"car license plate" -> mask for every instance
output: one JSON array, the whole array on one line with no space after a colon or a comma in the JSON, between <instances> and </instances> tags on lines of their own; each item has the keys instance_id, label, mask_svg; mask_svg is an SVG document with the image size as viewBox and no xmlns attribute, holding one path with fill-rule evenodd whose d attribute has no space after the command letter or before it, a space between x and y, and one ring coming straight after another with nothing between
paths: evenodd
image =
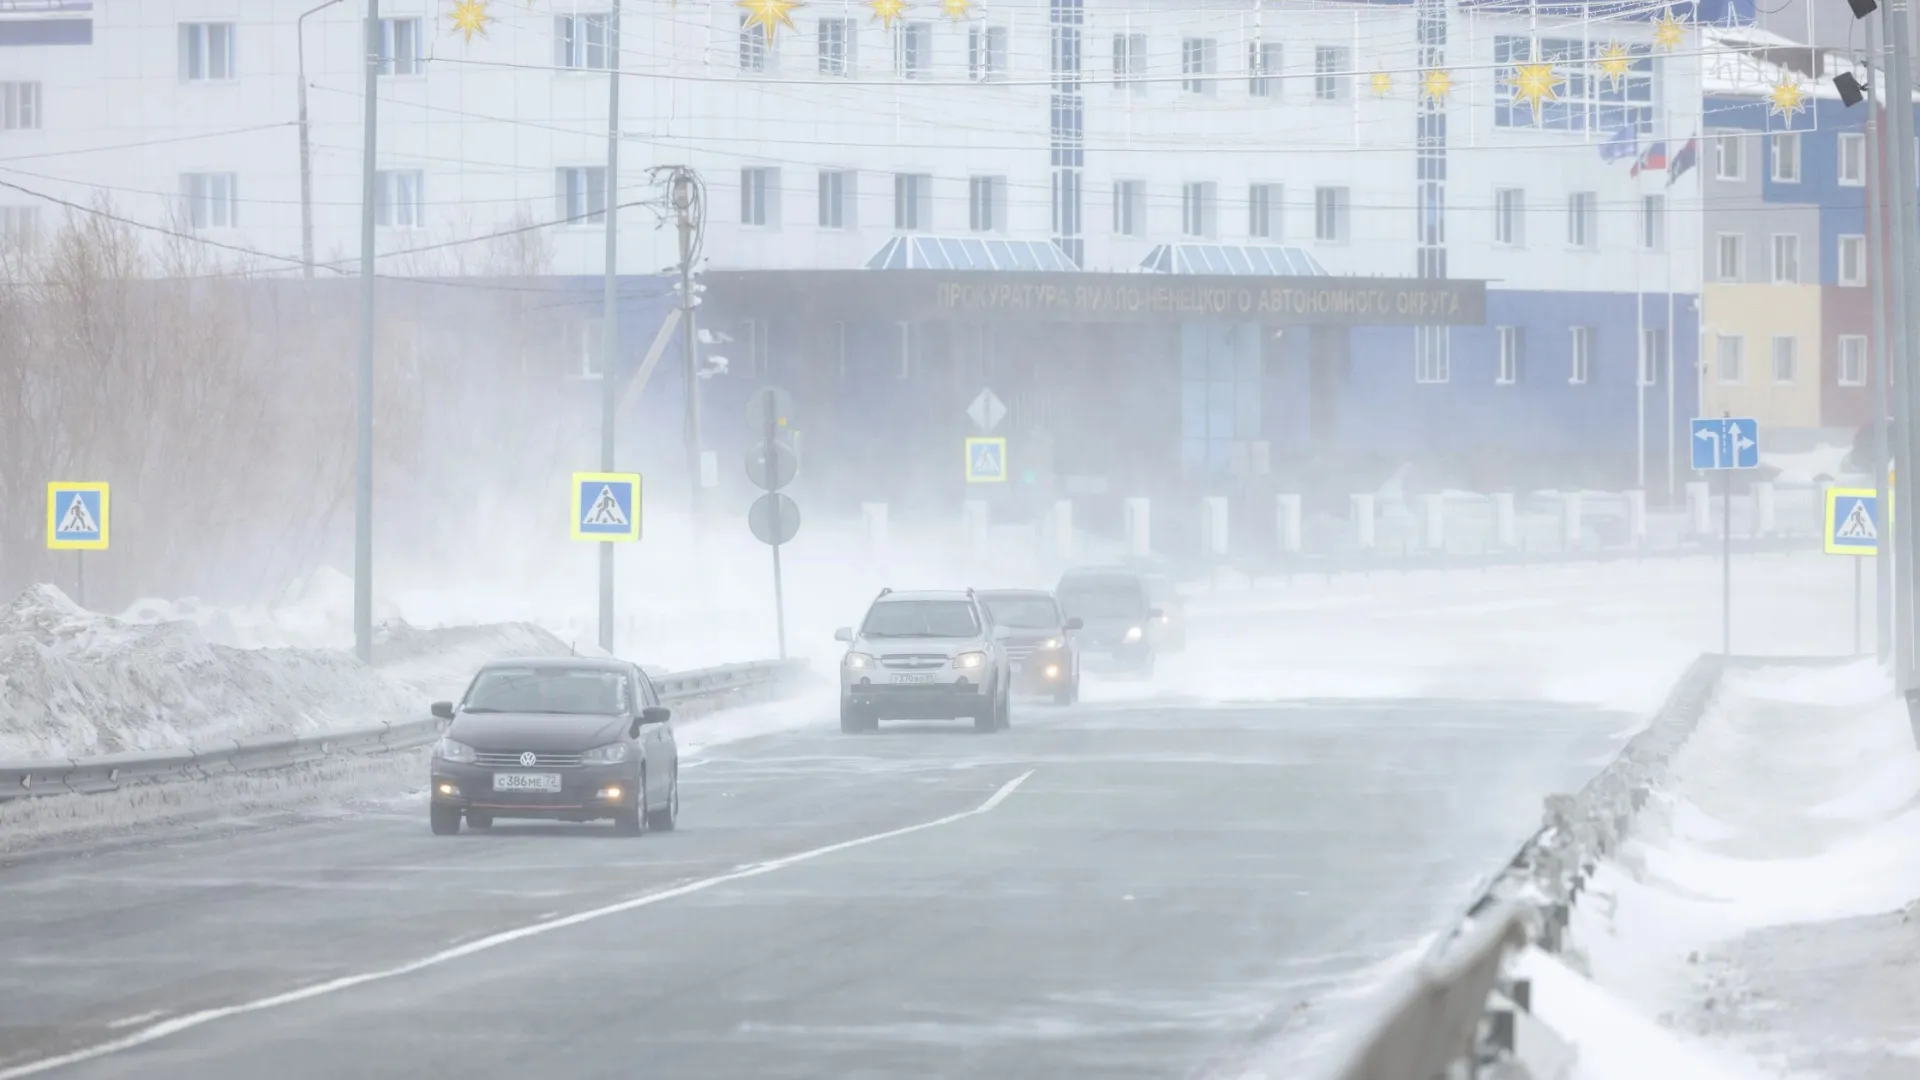
<instances>
[{"instance_id":1,"label":"car license plate","mask_svg":"<svg viewBox=\"0 0 1920 1080\"><path fill-rule=\"evenodd\" d=\"M891 681L896 684L930 684L935 681L935 677L932 673L917 674L894 674Z\"/></svg>"},{"instance_id":2,"label":"car license plate","mask_svg":"<svg viewBox=\"0 0 1920 1080\"><path fill-rule=\"evenodd\" d=\"M557 793L562 790L561 775L551 773L495 773L493 777L493 791L524 791Z\"/></svg>"}]
</instances>

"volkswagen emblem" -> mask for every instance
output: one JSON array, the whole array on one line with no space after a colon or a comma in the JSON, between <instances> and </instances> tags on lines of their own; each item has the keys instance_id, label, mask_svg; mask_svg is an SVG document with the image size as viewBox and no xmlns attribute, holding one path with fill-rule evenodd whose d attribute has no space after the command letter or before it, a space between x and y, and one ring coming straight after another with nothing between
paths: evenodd
<instances>
[{"instance_id":1,"label":"volkswagen emblem","mask_svg":"<svg viewBox=\"0 0 1920 1080\"><path fill-rule=\"evenodd\" d=\"M523 752L519 758L519 764L524 767L531 767L536 764L537 758L533 752Z\"/></svg>"}]
</instances>

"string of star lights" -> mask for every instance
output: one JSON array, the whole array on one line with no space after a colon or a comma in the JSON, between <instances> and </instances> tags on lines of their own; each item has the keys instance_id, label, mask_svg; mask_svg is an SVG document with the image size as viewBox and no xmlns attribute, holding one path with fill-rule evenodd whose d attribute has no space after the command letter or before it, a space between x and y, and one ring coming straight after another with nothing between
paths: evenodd
<instances>
[{"instance_id":1,"label":"string of star lights","mask_svg":"<svg viewBox=\"0 0 1920 1080\"><path fill-rule=\"evenodd\" d=\"M1422 96L1432 102L1439 103L1444 101L1452 88L1452 77L1450 71L1443 69L1429 69L1423 75L1421 85Z\"/></svg>"},{"instance_id":2,"label":"string of star lights","mask_svg":"<svg viewBox=\"0 0 1920 1080\"><path fill-rule=\"evenodd\" d=\"M1537 124L1539 122L1544 104L1557 101L1559 88L1565 84L1566 80L1551 63L1531 62L1516 66L1511 81L1514 105L1524 104L1530 106Z\"/></svg>"},{"instance_id":3,"label":"string of star lights","mask_svg":"<svg viewBox=\"0 0 1920 1080\"><path fill-rule=\"evenodd\" d=\"M872 13L872 20L880 23L884 29L891 30L897 21L903 18L909 9L906 0L865 0L866 5Z\"/></svg>"},{"instance_id":4,"label":"string of star lights","mask_svg":"<svg viewBox=\"0 0 1920 1080\"><path fill-rule=\"evenodd\" d=\"M957 22L964 21L970 18L974 11L974 5L971 0L940 0L940 6L942 14L951 21Z\"/></svg>"},{"instance_id":5,"label":"string of star lights","mask_svg":"<svg viewBox=\"0 0 1920 1080\"><path fill-rule=\"evenodd\" d=\"M807 6L802 0L736 0L735 6L746 12L747 16L742 29L761 28L769 45L773 43L780 25L798 33L792 17L794 11Z\"/></svg>"},{"instance_id":6,"label":"string of star lights","mask_svg":"<svg viewBox=\"0 0 1920 1080\"><path fill-rule=\"evenodd\" d=\"M1685 34L1684 18L1676 19L1671 8L1667 8L1655 23L1653 36L1655 44L1665 50L1671 52L1683 43Z\"/></svg>"},{"instance_id":7,"label":"string of star lights","mask_svg":"<svg viewBox=\"0 0 1920 1080\"><path fill-rule=\"evenodd\" d=\"M1617 89L1629 74L1634 59L1627 47L1618 42L1609 42L1601 52L1598 64L1601 75L1610 81L1612 88Z\"/></svg>"},{"instance_id":8,"label":"string of star lights","mask_svg":"<svg viewBox=\"0 0 1920 1080\"><path fill-rule=\"evenodd\" d=\"M494 20L487 10L488 0L456 0L449 14L451 32L463 35L466 43L470 44L476 34L485 37L488 25Z\"/></svg>"},{"instance_id":9,"label":"string of star lights","mask_svg":"<svg viewBox=\"0 0 1920 1080\"><path fill-rule=\"evenodd\" d=\"M1787 71L1783 70L1777 82L1770 86L1767 94L1769 114L1787 119L1790 125L1793 115L1806 110L1808 105L1803 87Z\"/></svg>"},{"instance_id":10,"label":"string of star lights","mask_svg":"<svg viewBox=\"0 0 1920 1080\"><path fill-rule=\"evenodd\" d=\"M1392 76L1389 72L1377 71L1370 76L1370 88L1376 97L1386 97L1391 93L1393 86Z\"/></svg>"}]
</instances>

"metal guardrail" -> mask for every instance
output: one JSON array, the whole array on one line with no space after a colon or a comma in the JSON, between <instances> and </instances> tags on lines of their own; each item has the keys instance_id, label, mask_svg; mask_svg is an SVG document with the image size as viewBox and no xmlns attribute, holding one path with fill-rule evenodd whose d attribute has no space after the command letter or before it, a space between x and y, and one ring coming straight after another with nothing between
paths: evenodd
<instances>
[{"instance_id":1,"label":"metal guardrail","mask_svg":"<svg viewBox=\"0 0 1920 1080\"><path fill-rule=\"evenodd\" d=\"M133 785L198 781L228 774L277 769L329 759L391 752L423 746L436 740L444 721L428 718L302 735L242 739L161 751L140 751L72 759L0 761L0 801L27 797L101 793ZM744 693L779 688L796 681L809 670L805 660L774 661L770 660L719 666L654 676L654 684L664 703L673 706L719 703Z\"/></svg>"}]
</instances>

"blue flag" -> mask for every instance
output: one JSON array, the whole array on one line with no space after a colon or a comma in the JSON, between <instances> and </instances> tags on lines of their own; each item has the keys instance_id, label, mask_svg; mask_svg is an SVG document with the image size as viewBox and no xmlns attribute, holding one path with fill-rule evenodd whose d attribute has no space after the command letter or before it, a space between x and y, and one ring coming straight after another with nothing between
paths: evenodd
<instances>
[{"instance_id":1,"label":"blue flag","mask_svg":"<svg viewBox=\"0 0 1920 1080\"><path fill-rule=\"evenodd\" d=\"M1637 139L1637 128L1633 125L1626 125L1615 132L1600 146L1599 151L1603 161L1612 162L1637 157L1638 146Z\"/></svg>"}]
</instances>

